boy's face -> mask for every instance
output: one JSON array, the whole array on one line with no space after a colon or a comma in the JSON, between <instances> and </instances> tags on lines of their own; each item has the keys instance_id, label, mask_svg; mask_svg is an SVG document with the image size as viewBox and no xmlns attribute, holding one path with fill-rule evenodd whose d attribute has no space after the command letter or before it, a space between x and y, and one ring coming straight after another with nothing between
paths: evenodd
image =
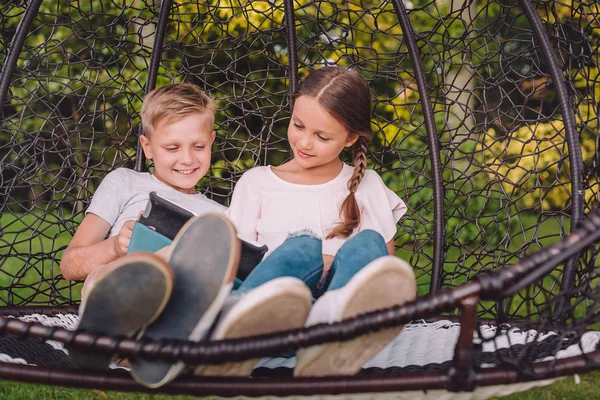
<instances>
[{"instance_id":1,"label":"boy's face","mask_svg":"<svg viewBox=\"0 0 600 400\"><path fill-rule=\"evenodd\" d=\"M198 182L207 172L211 161L211 146L215 138L212 115L206 113L194 113L177 120L160 122L155 128L150 138L142 135L140 139L146 158L154 160L155 174L156 178L171 187L183 193L191 194L195 193L195 187Z\"/></svg>"}]
</instances>

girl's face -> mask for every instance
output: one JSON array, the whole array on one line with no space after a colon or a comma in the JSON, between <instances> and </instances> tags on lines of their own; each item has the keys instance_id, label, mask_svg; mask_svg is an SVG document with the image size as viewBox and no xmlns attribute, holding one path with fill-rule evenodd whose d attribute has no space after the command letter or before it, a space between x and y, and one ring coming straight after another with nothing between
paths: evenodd
<instances>
[{"instance_id":1,"label":"girl's face","mask_svg":"<svg viewBox=\"0 0 600 400\"><path fill-rule=\"evenodd\" d=\"M345 147L352 146L358 140L358 135L350 135L349 131L335 119L311 96L303 95L296 99L288 130L288 140L295 157L295 162L300 166L307 169L325 166L339 162L339 155Z\"/></svg>"}]
</instances>

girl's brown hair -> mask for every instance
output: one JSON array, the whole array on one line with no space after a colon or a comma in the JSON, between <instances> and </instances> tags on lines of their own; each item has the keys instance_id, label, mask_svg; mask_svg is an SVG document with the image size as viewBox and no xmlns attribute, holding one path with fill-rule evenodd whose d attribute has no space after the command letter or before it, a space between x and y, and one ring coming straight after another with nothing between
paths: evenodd
<instances>
[{"instance_id":1,"label":"girl's brown hair","mask_svg":"<svg viewBox=\"0 0 600 400\"><path fill-rule=\"evenodd\" d=\"M366 171L367 146L373 136L371 125L371 95L367 81L359 73L335 66L321 68L313 72L302 81L298 89L292 96L292 105L300 97L304 95L314 98L333 117L349 131L350 135L359 136L353 146L354 172L348 182L348 188L350 192L342 204L340 214L342 221L328 234L327 239L338 236L347 237L360 225L360 210L356 200L355 193Z\"/></svg>"}]
</instances>

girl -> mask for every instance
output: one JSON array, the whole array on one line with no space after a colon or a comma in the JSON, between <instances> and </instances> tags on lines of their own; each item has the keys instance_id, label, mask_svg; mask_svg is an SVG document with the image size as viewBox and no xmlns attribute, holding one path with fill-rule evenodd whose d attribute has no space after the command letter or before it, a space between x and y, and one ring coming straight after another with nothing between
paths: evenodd
<instances>
[{"instance_id":1,"label":"girl","mask_svg":"<svg viewBox=\"0 0 600 400\"><path fill-rule=\"evenodd\" d=\"M264 259L230 296L212 336L214 340L268 333L326 322L334 322L367 312L404 303L416 297L416 285L413 271L408 264L393 255L396 223L406 210L406 206L398 196L386 187L377 173L366 169L367 146L373 135L371 128L371 99L368 84L358 73L337 67L326 67L309 74L292 98L293 111L288 129L288 139L294 158L280 166L256 167L246 172L236 185L228 215L241 237L266 244L269 250ZM317 376L355 373L399 333L399 327L380 331L345 342L320 345L298 351L295 376ZM205 375L249 375L257 359L241 363L198 367L195 373ZM338 158L343 149L351 146L354 151L354 167L345 164Z\"/></svg>"}]
</instances>

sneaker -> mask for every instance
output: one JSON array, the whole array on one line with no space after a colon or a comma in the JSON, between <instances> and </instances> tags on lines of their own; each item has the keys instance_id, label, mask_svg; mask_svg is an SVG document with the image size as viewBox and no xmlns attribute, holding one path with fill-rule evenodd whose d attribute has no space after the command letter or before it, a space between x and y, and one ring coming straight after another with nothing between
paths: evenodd
<instances>
[{"instance_id":1,"label":"sneaker","mask_svg":"<svg viewBox=\"0 0 600 400\"><path fill-rule=\"evenodd\" d=\"M168 264L151 253L136 253L127 255L104 267L95 274L93 282L88 283L79 311L79 317L78 330L113 336L131 336L157 319L165 307L173 287L174 273ZM113 359L114 355L74 347L69 349L70 356L75 364L83 368L98 370L106 370Z\"/></svg>"},{"instance_id":2,"label":"sneaker","mask_svg":"<svg viewBox=\"0 0 600 400\"><path fill-rule=\"evenodd\" d=\"M210 340L223 340L271 333L303 327L309 314L312 301L312 296L309 288L299 279L292 277L281 277L270 281L240 296L230 296L222 312L223 316L218 323L212 335ZM199 365L195 371L195 375L212 376L249 376L260 358L237 362L230 362L218 365Z\"/></svg>"},{"instance_id":3,"label":"sneaker","mask_svg":"<svg viewBox=\"0 0 600 400\"><path fill-rule=\"evenodd\" d=\"M196 341L204 339L232 288L240 256L240 242L236 235L235 229L226 217L220 214L211 213L191 218L179 231L170 249L169 262L175 273L175 283L171 297L160 317L140 334L138 338L153 339L174 339ZM148 360L141 357L131 360L131 374L138 383L150 388L157 388L173 380L184 368L185 364L181 361L173 362L158 360Z\"/></svg>"},{"instance_id":4,"label":"sneaker","mask_svg":"<svg viewBox=\"0 0 600 400\"><path fill-rule=\"evenodd\" d=\"M413 270L406 262L394 256L384 256L373 261L362 269L342 288L327 292L317 300L313 306L307 321L306 326L322 323L331 323L354 317L360 314L402 304L416 298L416 283ZM372 358L400 333L402 326L384 329L346 341L326 343L298 350L294 373L295 377L310 376L354 375L365 363Z\"/></svg>"}]
</instances>

